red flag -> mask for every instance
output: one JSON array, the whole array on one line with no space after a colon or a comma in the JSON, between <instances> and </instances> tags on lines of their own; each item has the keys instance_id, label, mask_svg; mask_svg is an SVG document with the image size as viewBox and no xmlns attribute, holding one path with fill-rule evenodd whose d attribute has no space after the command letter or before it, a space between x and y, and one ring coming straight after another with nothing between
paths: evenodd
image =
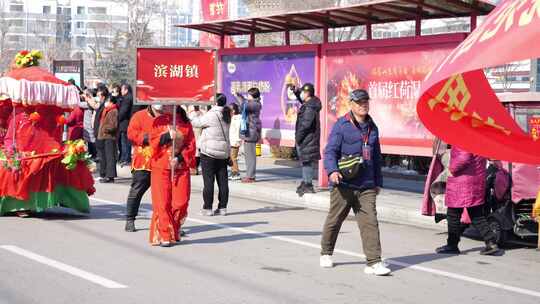
<instances>
[{"instance_id":1,"label":"red flag","mask_svg":"<svg viewBox=\"0 0 540 304\"><path fill-rule=\"evenodd\" d=\"M504 108L488 83L482 69L514 61L540 57L540 49L531 46L531 42L540 40L540 0L504 0L486 19L484 23L478 28L439 65L425 81L422 88L422 93L417 106L419 116L423 123L432 133L448 143L458 146L473 153L496 159L516 162L536 164L540 163L540 142L522 130Z\"/></svg>"}]
</instances>

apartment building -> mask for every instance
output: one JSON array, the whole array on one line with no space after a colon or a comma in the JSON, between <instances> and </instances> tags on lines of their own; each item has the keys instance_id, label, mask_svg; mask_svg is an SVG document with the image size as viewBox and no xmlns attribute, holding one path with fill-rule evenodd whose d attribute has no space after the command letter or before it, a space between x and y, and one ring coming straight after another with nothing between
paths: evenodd
<instances>
[{"instance_id":1,"label":"apartment building","mask_svg":"<svg viewBox=\"0 0 540 304\"><path fill-rule=\"evenodd\" d=\"M39 0L2 0L0 10L7 29L5 48L10 51L16 51L24 48L50 50L56 48L63 51L63 56L76 57L82 57L84 53L88 52L88 45L100 44L104 46L109 46L116 30L126 30L128 25L127 4L114 1L86 0L67 0L63 1Z\"/></svg>"}]
</instances>

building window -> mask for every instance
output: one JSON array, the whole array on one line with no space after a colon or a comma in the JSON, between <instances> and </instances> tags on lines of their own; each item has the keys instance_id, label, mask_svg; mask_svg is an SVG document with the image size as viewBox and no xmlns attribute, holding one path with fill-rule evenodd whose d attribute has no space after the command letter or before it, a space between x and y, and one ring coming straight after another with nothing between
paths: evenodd
<instances>
[{"instance_id":1,"label":"building window","mask_svg":"<svg viewBox=\"0 0 540 304\"><path fill-rule=\"evenodd\" d=\"M13 4L11 5L10 6L10 12L22 12L24 11L24 7L23 5Z\"/></svg>"},{"instance_id":2,"label":"building window","mask_svg":"<svg viewBox=\"0 0 540 304\"><path fill-rule=\"evenodd\" d=\"M19 36L8 36L8 41L11 42L21 42L22 40L21 38L23 37Z\"/></svg>"},{"instance_id":3,"label":"building window","mask_svg":"<svg viewBox=\"0 0 540 304\"><path fill-rule=\"evenodd\" d=\"M14 27L23 27L24 25L24 20L20 19L14 19L9 21L9 24Z\"/></svg>"},{"instance_id":4,"label":"building window","mask_svg":"<svg viewBox=\"0 0 540 304\"><path fill-rule=\"evenodd\" d=\"M77 14L80 15L84 15L85 13L85 7L82 6L78 6L77 9Z\"/></svg>"},{"instance_id":5,"label":"building window","mask_svg":"<svg viewBox=\"0 0 540 304\"><path fill-rule=\"evenodd\" d=\"M96 15L100 14L105 15L107 14L107 10L106 7L88 7L88 13L91 14L96 14Z\"/></svg>"},{"instance_id":6,"label":"building window","mask_svg":"<svg viewBox=\"0 0 540 304\"><path fill-rule=\"evenodd\" d=\"M43 6L43 14L47 15L51 13L51 6Z\"/></svg>"},{"instance_id":7,"label":"building window","mask_svg":"<svg viewBox=\"0 0 540 304\"><path fill-rule=\"evenodd\" d=\"M76 43L77 47L81 48L85 48L86 46L86 38L84 37L79 36L77 37L76 38Z\"/></svg>"},{"instance_id":8,"label":"building window","mask_svg":"<svg viewBox=\"0 0 540 304\"><path fill-rule=\"evenodd\" d=\"M79 29L84 29L85 25L84 27L84 22L77 22L76 24L76 28Z\"/></svg>"}]
</instances>

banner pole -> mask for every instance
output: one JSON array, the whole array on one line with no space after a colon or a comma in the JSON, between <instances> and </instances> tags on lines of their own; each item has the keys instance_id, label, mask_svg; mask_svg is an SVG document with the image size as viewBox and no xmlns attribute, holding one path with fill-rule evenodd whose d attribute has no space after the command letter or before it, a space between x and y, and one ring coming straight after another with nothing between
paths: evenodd
<instances>
[{"instance_id":1,"label":"banner pole","mask_svg":"<svg viewBox=\"0 0 540 304\"><path fill-rule=\"evenodd\" d=\"M172 139L171 159L171 163L174 158L175 158L176 140L176 119L177 105L174 105L173 108L173 128L175 136ZM174 183L175 167L174 169L171 165L171 184Z\"/></svg>"}]
</instances>

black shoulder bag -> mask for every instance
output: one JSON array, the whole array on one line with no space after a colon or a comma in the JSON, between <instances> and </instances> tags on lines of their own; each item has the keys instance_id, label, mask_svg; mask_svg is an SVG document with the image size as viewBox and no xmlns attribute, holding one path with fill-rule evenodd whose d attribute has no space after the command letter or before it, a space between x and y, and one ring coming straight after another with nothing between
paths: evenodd
<instances>
[{"instance_id":1,"label":"black shoulder bag","mask_svg":"<svg viewBox=\"0 0 540 304\"><path fill-rule=\"evenodd\" d=\"M350 155L343 156L339 159L338 164L338 168L340 173L345 181L351 180L357 177L361 172L364 168L364 161L361 152ZM368 142L371 131L371 127L369 125L367 134L363 138L363 144L366 146ZM361 130L358 122L352 113L350 113L351 120L357 129Z\"/></svg>"}]
</instances>

